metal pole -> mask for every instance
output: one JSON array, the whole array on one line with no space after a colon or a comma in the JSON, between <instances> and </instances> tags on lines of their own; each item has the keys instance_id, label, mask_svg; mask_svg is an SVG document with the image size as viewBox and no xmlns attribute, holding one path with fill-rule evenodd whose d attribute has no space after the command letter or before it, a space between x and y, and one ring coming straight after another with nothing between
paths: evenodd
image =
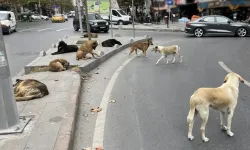
<instances>
[{"instance_id":1,"label":"metal pole","mask_svg":"<svg viewBox=\"0 0 250 150\"><path fill-rule=\"evenodd\" d=\"M113 37L113 33L112 22L112 11L111 0L109 0L110 7L109 8L109 13L110 23L111 33L111 37Z\"/></svg>"},{"instance_id":2,"label":"metal pole","mask_svg":"<svg viewBox=\"0 0 250 150\"><path fill-rule=\"evenodd\" d=\"M171 21L170 17L171 19L170 14L171 16L170 10L170 6L168 6L169 12L169 19L168 28L170 28L170 19Z\"/></svg>"},{"instance_id":3,"label":"metal pole","mask_svg":"<svg viewBox=\"0 0 250 150\"><path fill-rule=\"evenodd\" d=\"M134 10L134 0L132 0L132 17L133 31L133 38L135 38L135 34L134 21L134 15L135 17Z\"/></svg>"},{"instance_id":4,"label":"metal pole","mask_svg":"<svg viewBox=\"0 0 250 150\"><path fill-rule=\"evenodd\" d=\"M81 33L82 36L83 34L83 29L82 20L81 9L80 4L83 2L81 0L77 0L78 3L77 4L78 11L79 21Z\"/></svg>"},{"instance_id":5,"label":"metal pole","mask_svg":"<svg viewBox=\"0 0 250 150\"><path fill-rule=\"evenodd\" d=\"M0 28L0 131L5 130L7 130L19 124L19 118L16 103L14 96L14 94L10 72L5 46L2 33L2 28Z\"/></svg>"},{"instance_id":6,"label":"metal pole","mask_svg":"<svg viewBox=\"0 0 250 150\"><path fill-rule=\"evenodd\" d=\"M88 39L91 40L90 32L90 28L88 18L88 11L87 0L84 0L85 12L86 22L88 37Z\"/></svg>"},{"instance_id":7,"label":"metal pole","mask_svg":"<svg viewBox=\"0 0 250 150\"><path fill-rule=\"evenodd\" d=\"M41 9L40 0L39 1L39 12L41 16L42 14Z\"/></svg>"},{"instance_id":8,"label":"metal pole","mask_svg":"<svg viewBox=\"0 0 250 150\"><path fill-rule=\"evenodd\" d=\"M101 0L99 0L99 16L100 14L100 6Z\"/></svg>"}]
</instances>

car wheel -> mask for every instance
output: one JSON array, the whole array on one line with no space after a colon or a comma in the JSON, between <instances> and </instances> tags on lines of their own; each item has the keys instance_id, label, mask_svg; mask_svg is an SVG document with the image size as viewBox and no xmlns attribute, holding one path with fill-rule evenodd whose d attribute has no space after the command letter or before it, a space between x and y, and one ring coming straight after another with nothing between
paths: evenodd
<instances>
[{"instance_id":1,"label":"car wheel","mask_svg":"<svg viewBox=\"0 0 250 150\"><path fill-rule=\"evenodd\" d=\"M17 26L14 27L16 28L12 31L17 32Z\"/></svg>"},{"instance_id":2,"label":"car wheel","mask_svg":"<svg viewBox=\"0 0 250 150\"><path fill-rule=\"evenodd\" d=\"M11 32L11 29L12 28L8 27L8 31L6 33L8 36Z\"/></svg>"},{"instance_id":3,"label":"car wheel","mask_svg":"<svg viewBox=\"0 0 250 150\"><path fill-rule=\"evenodd\" d=\"M236 33L237 35L237 36L241 37L245 37L247 34L247 30L244 28L238 28L236 32L238 33Z\"/></svg>"},{"instance_id":4,"label":"car wheel","mask_svg":"<svg viewBox=\"0 0 250 150\"><path fill-rule=\"evenodd\" d=\"M123 21L120 20L120 22L119 20L117 24L119 25L123 25L124 24Z\"/></svg>"},{"instance_id":5,"label":"car wheel","mask_svg":"<svg viewBox=\"0 0 250 150\"><path fill-rule=\"evenodd\" d=\"M194 31L194 35L197 37L202 37L204 34L204 30L201 28L196 28Z\"/></svg>"},{"instance_id":6,"label":"car wheel","mask_svg":"<svg viewBox=\"0 0 250 150\"><path fill-rule=\"evenodd\" d=\"M73 25L75 31L79 31L79 26L78 28L76 24Z\"/></svg>"}]
</instances>

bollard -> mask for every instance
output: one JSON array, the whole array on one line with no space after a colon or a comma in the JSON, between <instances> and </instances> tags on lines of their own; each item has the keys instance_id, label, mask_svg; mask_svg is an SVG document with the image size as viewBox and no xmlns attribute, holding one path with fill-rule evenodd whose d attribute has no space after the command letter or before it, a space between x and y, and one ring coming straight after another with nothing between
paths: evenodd
<instances>
[{"instance_id":1,"label":"bollard","mask_svg":"<svg viewBox=\"0 0 250 150\"><path fill-rule=\"evenodd\" d=\"M12 79L11 79L9 66L4 42L2 32L2 28L0 28L0 134L4 134L22 132L27 123L30 121L30 118L24 120L23 117L19 117L17 109L16 101L15 100L12 82Z\"/></svg>"}]
</instances>

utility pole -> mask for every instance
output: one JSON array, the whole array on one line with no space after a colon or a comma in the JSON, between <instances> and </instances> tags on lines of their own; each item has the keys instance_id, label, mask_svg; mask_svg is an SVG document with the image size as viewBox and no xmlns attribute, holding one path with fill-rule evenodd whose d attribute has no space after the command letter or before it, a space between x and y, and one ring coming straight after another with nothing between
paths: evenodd
<instances>
[{"instance_id":1,"label":"utility pole","mask_svg":"<svg viewBox=\"0 0 250 150\"><path fill-rule=\"evenodd\" d=\"M112 22L112 11L111 0L109 0L110 7L109 8L109 13L110 23L111 33L111 37L113 37L113 33Z\"/></svg>"},{"instance_id":2,"label":"utility pole","mask_svg":"<svg viewBox=\"0 0 250 150\"><path fill-rule=\"evenodd\" d=\"M85 17L86 21L84 22L86 22L88 37L88 39L91 40L90 33L90 28L88 18L88 11L87 0L84 0L85 12Z\"/></svg>"},{"instance_id":3,"label":"utility pole","mask_svg":"<svg viewBox=\"0 0 250 150\"><path fill-rule=\"evenodd\" d=\"M3 134L8 134L13 133L22 132L24 128L30 120L30 118L25 118L27 117L20 118L18 114L16 102L14 95L12 81L11 79L9 66L4 42L2 32L2 28L0 28L0 135Z\"/></svg>"},{"instance_id":4,"label":"utility pole","mask_svg":"<svg viewBox=\"0 0 250 150\"><path fill-rule=\"evenodd\" d=\"M39 14L42 15L41 7L40 0L39 1Z\"/></svg>"},{"instance_id":5,"label":"utility pole","mask_svg":"<svg viewBox=\"0 0 250 150\"><path fill-rule=\"evenodd\" d=\"M99 16L100 14L100 8L101 0L99 0Z\"/></svg>"},{"instance_id":6,"label":"utility pole","mask_svg":"<svg viewBox=\"0 0 250 150\"><path fill-rule=\"evenodd\" d=\"M81 10L82 2L81 0L77 0L77 4L78 12L79 22L80 26L81 36L83 35L83 31L82 18Z\"/></svg>"},{"instance_id":7,"label":"utility pole","mask_svg":"<svg viewBox=\"0 0 250 150\"><path fill-rule=\"evenodd\" d=\"M133 38L135 38L135 34L134 21L134 15L135 17L134 10L134 0L132 0L132 17L133 31Z\"/></svg>"}]
</instances>

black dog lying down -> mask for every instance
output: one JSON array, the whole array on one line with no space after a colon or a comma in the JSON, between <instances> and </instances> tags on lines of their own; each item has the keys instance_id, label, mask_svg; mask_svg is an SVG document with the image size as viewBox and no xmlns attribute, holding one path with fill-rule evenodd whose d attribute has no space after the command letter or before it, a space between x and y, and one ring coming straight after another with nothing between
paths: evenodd
<instances>
[{"instance_id":1,"label":"black dog lying down","mask_svg":"<svg viewBox=\"0 0 250 150\"><path fill-rule=\"evenodd\" d=\"M115 44L122 45L120 42L115 39L109 39L107 40L102 42L102 46L105 47L113 47Z\"/></svg>"},{"instance_id":2,"label":"black dog lying down","mask_svg":"<svg viewBox=\"0 0 250 150\"><path fill-rule=\"evenodd\" d=\"M64 41L60 41L58 45L58 51L51 54L52 55L62 54L65 53L76 52L78 49L77 45L67 45Z\"/></svg>"}]
</instances>

